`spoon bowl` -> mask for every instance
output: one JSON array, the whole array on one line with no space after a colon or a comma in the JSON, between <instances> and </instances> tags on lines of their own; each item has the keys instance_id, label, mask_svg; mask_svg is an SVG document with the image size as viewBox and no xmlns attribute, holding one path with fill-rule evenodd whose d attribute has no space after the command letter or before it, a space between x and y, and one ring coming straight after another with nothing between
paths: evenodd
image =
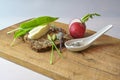
<instances>
[{"instance_id":1,"label":"spoon bowl","mask_svg":"<svg viewBox=\"0 0 120 80\"><path fill-rule=\"evenodd\" d=\"M83 50L87 48L98 38L107 31L111 28L112 28L112 25L109 25L105 27L96 33L90 36L85 38L73 39L69 40L65 42L65 46L68 50L73 51L79 51Z\"/></svg>"}]
</instances>

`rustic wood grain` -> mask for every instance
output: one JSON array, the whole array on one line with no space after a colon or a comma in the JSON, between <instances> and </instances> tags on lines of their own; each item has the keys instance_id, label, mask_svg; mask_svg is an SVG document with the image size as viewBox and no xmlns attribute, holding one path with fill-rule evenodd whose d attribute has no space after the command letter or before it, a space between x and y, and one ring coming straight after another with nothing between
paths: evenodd
<instances>
[{"instance_id":1,"label":"rustic wood grain","mask_svg":"<svg viewBox=\"0 0 120 80\"><path fill-rule=\"evenodd\" d=\"M14 47L11 47L10 44L12 42L13 38L13 34L9 35L6 34L6 32L11 30L19 26L19 23L18 23L2 30L0 30L0 56L6 59L23 66L28 68L39 73L43 74L56 80L120 80L120 39L118 39L108 36L104 35L102 36L94 42L92 46L85 50L80 52L73 52L69 51L65 48L64 47L63 52L64 58L59 58L57 54L55 52L55 55L54 64L52 65L49 64L50 55L50 51L38 53L32 50L31 49L29 46L20 40L18 39L16 42ZM52 24L54 24L59 27L61 27L67 30L68 30L68 26L69 25L57 22L56 22ZM93 31L87 30L85 36L88 36L94 33Z\"/></svg>"}]
</instances>

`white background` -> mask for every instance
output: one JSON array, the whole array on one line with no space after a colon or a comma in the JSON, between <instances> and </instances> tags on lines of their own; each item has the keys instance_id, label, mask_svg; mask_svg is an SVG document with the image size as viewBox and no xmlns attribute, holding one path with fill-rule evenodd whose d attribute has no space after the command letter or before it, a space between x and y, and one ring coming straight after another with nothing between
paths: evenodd
<instances>
[{"instance_id":1,"label":"white background","mask_svg":"<svg viewBox=\"0 0 120 80\"><path fill-rule=\"evenodd\" d=\"M72 19L76 18L80 18L84 15L88 13L93 13L95 12L101 14L101 17L96 17L93 19L88 21L87 24L87 28L93 30L97 31L103 27L109 24L112 24L114 27L109 31L106 34L120 39L120 0L0 0L0 29L2 29L14 24L30 18L41 16L45 16L45 15L58 17L60 18L58 21L66 23L69 23ZM51 79L35 72L23 67L8 61L2 58L0 58L0 80L51 80Z\"/></svg>"}]
</instances>

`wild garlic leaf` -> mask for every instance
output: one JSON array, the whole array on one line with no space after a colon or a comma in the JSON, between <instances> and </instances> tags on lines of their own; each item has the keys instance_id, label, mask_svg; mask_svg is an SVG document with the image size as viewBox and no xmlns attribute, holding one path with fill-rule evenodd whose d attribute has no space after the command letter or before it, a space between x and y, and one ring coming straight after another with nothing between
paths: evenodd
<instances>
[{"instance_id":1,"label":"wild garlic leaf","mask_svg":"<svg viewBox=\"0 0 120 80\"><path fill-rule=\"evenodd\" d=\"M15 32L14 37L15 38L17 38L24 35L34 28L40 25L42 25L50 23L58 19L57 17L43 16L41 17L35 18L29 21L21 23L20 25L20 29L19 30Z\"/></svg>"},{"instance_id":2,"label":"wild garlic leaf","mask_svg":"<svg viewBox=\"0 0 120 80\"><path fill-rule=\"evenodd\" d=\"M29 28L33 27L31 28L33 28L39 25L42 25L47 24L54 21L58 19L57 17L43 16L41 17L35 18L31 20L20 24L20 27L24 29Z\"/></svg>"},{"instance_id":3,"label":"wild garlic leaf","mask_svg":"<svg viewBox=\"0 0 120 80\"><path fill-rule=\"evenodd\" d=\"M19 30L15 32L14 37L15 38L17 38L24 35L26 33L32 29L30 28L26 29L19 29Z\"/></svg>"}]
</instances>

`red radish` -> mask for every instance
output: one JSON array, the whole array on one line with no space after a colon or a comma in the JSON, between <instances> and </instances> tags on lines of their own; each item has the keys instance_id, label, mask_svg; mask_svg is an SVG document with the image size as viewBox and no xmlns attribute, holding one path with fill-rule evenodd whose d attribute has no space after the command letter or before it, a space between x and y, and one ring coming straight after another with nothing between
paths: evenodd
<instances>
[{"instance_id":1,"label":"red radish","mask_svg":"<svg viewBox=\"0 0 120 80\"><path fill-rule=\"evenodd\" d=\"M79 19L76 19L72 20L72 21L70 25L69 24L69 29L70 35L74 38L80 38L84 36L86 29L86 27L84 23L81 23Z\"/></svg>"},{"instance_id":2,"label":"red radish","mask_svg":"<svg viewBox=\"0 0 120 80\"><path fill-rule=\"evenodd\" d=\"M70 24L69 25L69 29L70 35L74 38L79 38L84 37L85 31L86 31L86 27L85 22L89 20L88 19L93 17L94 16L101 16L99 14L95 13L91 14L88 14L84 16L84 17L80 19L76 19L72 20Z\"/></svg>"}]
</instances>

